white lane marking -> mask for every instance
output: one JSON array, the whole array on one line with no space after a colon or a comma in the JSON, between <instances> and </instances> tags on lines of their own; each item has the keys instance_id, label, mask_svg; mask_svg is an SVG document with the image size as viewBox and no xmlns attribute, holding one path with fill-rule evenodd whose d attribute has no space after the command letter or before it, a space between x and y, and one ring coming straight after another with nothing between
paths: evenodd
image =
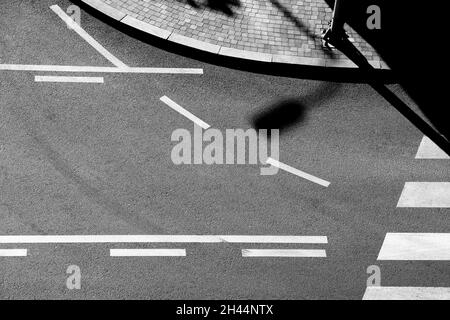
<instances>
[{"instance_id":1,"label":"white lane marking","mask_svg":"<svg viewBox=\"0 0 450 320\"><path fill-rule=\"evenodd\" d=\"M374 286L370 287L367 287L362 300L450 300L450 288L438 287L379 287Z\"/></svg>"},{"instance_id":2,"label":"white lane marking","mask_svg":"<svg viewBox=\"0 0 450 320\"><path fill-rule=\"evenodd\" d=\"M426 136L424 136L422 140L415 158L418 159L450 159L450 156L448 155L434 143L431 139Z\"/></svg>"},{"instance_id":3,"label":"white lane marking","mask_svg":"<svg viewBox=\"0 0 450 320\"><path fill-rule=\"evenodd\" d=\"M131 73L154 74L192 74L199 75L203 74L203 69L199 68L149 68L145 67L141 68L129 67L125 68L109 67L87 66L75 66L53 65L34 65L12 64L0 64L0 70L9 71L31 71L54 72L77 72L100 73Z\"/></svg>"},{"instance_id":4,"label":"white lane marking","mask_svg":"<svg viewBox=\"0 0 450 320\"><path fill-rule=\"evenodd\" d=\"M378 260L426 260L443 261L450 260L450 233L387 233L386 235L378 256Z\"/></svg>"},{"instance_id":5,"label":"white lane marking","mask_svg":"<svg viewBox=\"0 0 450 320\"><path fill-rule=\"evenodd\" d=\"M328 187L331 183L327 181L314 176L307 173L299 170L272 158L269 157L266 162L278 168L298 176L315 183L325 187Z\"/></svg>"},{"instance_id":6,"label":"white lane marking","mask_svg":"<svg viewBox=\"0 0 450 320\"><path fill-rule=\"evenodd\" d=\"M307 243L312 244L314 243L327 244L327 236L284 236L258 235L254 236L242 235L7 235L5 236L0 236L0 243L4 244L9 243L228 243L283 243L285 244L290 243L294 244L299 243Z\"/></svg>"},{"instance_id":7,"label":"white lane marking","mask_svg":"<svg viewBox=\"0 0 450 320\"><path fill-rule=\"evenodd\" d=\"M49 82L70 83L104 83L104 78L102 77L81 77L55 76L35 76L35 82Z\"/></svg>"},{"instance_id":8,"label":"white lane marking","mask_svg":"<svg viewBox=\"0 0 450 320\"><path fill-rule=\"evenodd\" d=\"M0 249L0 257L22 257L27 256L27 249Z\"/></svg>"},{"instance_id":9,"label":"white lane marking","mask_svg":"<svg viewBox=\"0 0 450 320\"><path fill-rule=\"evenodd\" d=\"M326 257L326 250L310 249L308 250L304 249L242 249L242 256L245 257Z\"/></svg>"},{"instance_id":10,"label":"white lane marking","mask_svg":"<svg viewBox=\"0 0 450 320\"><path fill-rule=\"evenodd\" d=\"M182 107L172 100L166 96L164 96L159 99L174 110L185 116L185 117L189 119L202 128L206 130L206 129L210 128L210 125L206 123Z\"/></svg>"},{"instance_id":11,"label":"white lane marking","mask_svg":"<svg viewBox=\"0 0 450 320\"><path fill-rule=\"evenodd\" d=\"M120 68L128 68L125 64L113 55L99 43L93 38L83 29L72 19L57 5L53 5L49 7L53 11L68 25L79 35L95 49L114 65Z\"/></svg>"},{"instance_id":12,"label":"white lane marking","mask_svg":"<svg viewBox=\"0 0 450 320\"><path fill-rule=\"evenodd\" d=\"M176 256L186 256L186 249L110 249L110 256L115 257L130 257L134 256L141 257L153 257Z\"/></svg>"},{"instance_id":13,"label":"white lane marking","mask_svg":"<svg viewBox=\"0 0 450 320\"><path fill-rule=\"evenodd\" d=\"M397 205L397 207L431 208L450 208L450 182L406 182Z\"/></svg>"}]
</instances>

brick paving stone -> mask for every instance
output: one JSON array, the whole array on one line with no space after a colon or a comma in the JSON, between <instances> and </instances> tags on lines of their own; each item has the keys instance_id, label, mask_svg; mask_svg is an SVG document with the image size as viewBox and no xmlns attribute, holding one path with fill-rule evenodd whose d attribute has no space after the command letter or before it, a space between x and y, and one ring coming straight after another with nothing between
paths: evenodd
<instances>
[{"instance_id":1,"label":"brick paving stone","mask_svg":"<svg viewBox=\"0 0 450 320\"><path fill-rule=\"evenodd\" d=\"M331 17L332 10L324 0L176 0L98 0L116 9L148 24L188 38L227 48L253 51L260 54L287 55L299 58L316 59L327 59L327 55L322 48L320 38L321 31L326 28ZM376 53L359 35L347 27L350 37L354 39L355 46L363 52L367 59L373 61L381 61ZM341 53L335 52L338 58L342 57ZM303 61L300 59L293 59L290 61Z\"/></svg>"}]
</instances>

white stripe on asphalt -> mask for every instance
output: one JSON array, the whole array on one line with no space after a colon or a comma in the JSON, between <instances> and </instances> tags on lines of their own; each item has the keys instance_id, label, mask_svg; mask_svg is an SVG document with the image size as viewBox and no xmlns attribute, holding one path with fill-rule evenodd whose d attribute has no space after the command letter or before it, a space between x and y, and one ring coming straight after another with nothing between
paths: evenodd
<instances>
[{"instance_id":1,"label":"white stripe on asphalt","mask_svg":"<svg viewBox=\"0 0 450 320\"><path fill-rule=\"evenodd\" d=\"M362 300L450 300L450 288L436 287L379 287L374 286L370 287L367 287Z\"/></svg>"},{"instance_id":2,"label":"white stripe on asphalt","mask_svg":"<svg viewBox=\"0 0 450 320\"><path fill-rule=\"evenodd\" d=\"M280 162L279 161L269 157L266 162L278 168L298 176L315 183L325 187L328 187L331 183L327 181L314 176L299 170L288 165Z\"/></svg>"},{"instance_id":3,"label":"white stripe on asphalt","mask_svg":"<svg viewBox=\"0 0 450 320\"><path fill-rule=\"evenodd\" d=\"M426 260L445 261L450 260L450 233L387 233L386 235L378 256L378 260Z\"/></svg>"},{"instance_id":4,"label":"white stripe on asphalt","mask_svg":"<svg viewBox=\"0 0 450 320\"><path fill-rule=\"evenodd\" d=\"M27 249L0 249L0 257L20 257L27 256Z\"/></svg>"},{"instance_id":5,"label":"white stripe on asphalt","mask_svg":"<svg viewBox=\"0 0 450 320\"><path fill-rule=\"evenodd\" d=\"M178 112L184 116L189 119L202 128L206 130L206 129L210 128L210 125L205 122L194 115L182 107L172 100L166 96L164 96L159 99L174 110Z\"/></svg>"},{"instance_id":6,"label":"white stripe on asphalt","mask_svg":"<svg viewBox=\"0 0 450 320\"><path fill-rule=\"evenodd\" d=\"M424 136L422 140L415 158L418 159L450 159L450 156L448 155L434 143L431 139L426 136Z\"/></svg>"},{"instance_id":7,"label":"white stripe on asphalt","mask_svg":"<svg viewBox=\"0 0 450 320\"><path fill-rule=\"evenodd\" d=\"M327 236L272 236L258 235L254 236L238 235L9 235L0 236L0 243L4 244L9 243L281 243L290 243L294 244L299 243L305 243L312 244L316 243L327 244Z\"/></svg>"},{"instance_id":8,"label":"white stripe on asphalt","mask_svg":"<svg viewBox=\"0 0 450 320\"><path fill-rule=\"evenodd\" d=\"M134 256L139 257L153 257L176 256L186 256L186 249L110 249L110 256L115 257L130 257Z\"/></svg>"},{"instance_id":9,"label":"white stripe on asphalt","mask_svg":"<svg viewBox=\"0 0 450 320\"><path fill-rule=\"evenodd\" d=\"M85 66L74 66L52 65L33 65L11 64L0 64L0 70L9 71L31 71L54 72L77 72L100 73L131 73L154 74L203 74L203 69L199 68L141 68L129 67L125 68L109 67Z\"/></svg>"},{"instance_id":10,"label":"white stripe on asphalt","mask_svg":"<svg viewBox=\"0 0 450 320\"><path fill-rule=\"evenodd\" d=\"M310 249L308 250L304 249L242 249L242 257L326 257L326 250Z\"/></svg>"},{"instance_id":11,"label":"white stripe on asphalt","mask_svg":"<svg viewBox=\"0 0 450 320\"><path fill-rule=\"evenodd\" d=\"M397 207L432 208L450 208L450 182L406 182L397 205Z\"/></svg>"},{"instance_id":12,"label":"white stripe on asphalt","mask_svg":"<svg viewBox=\"0 0 450 320\"><path fill-rule=\"evenodd\" d=\"M77 77L57 76L35 76L35 82L49 82L70 83L104 83L104 78L102 77Z\"/></svg>"},{"instance_id":13,"label":"white stripe on asphalt","mask_svg":"<svg viewBox=\"0 0 450 320\"><path fill-rule=\"evenodd\" d=\"M126 65L113 55L99 43L93 38L83 29L71 18L57 5L53 5L49 7L53 11L68 25L79 35L95 49L114 65L120 68L127 68L127 65Z\"/></svg>"}]
</instances>

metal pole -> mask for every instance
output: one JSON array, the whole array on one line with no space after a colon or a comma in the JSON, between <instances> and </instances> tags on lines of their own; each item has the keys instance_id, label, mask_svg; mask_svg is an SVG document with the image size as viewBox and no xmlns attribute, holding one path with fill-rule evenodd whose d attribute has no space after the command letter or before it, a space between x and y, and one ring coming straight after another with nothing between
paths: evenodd
<instances>
[{"instance_id":1,"label":"metal pole","mask_svg":"<svg viewBox=\"0 0 450 320\"><path fill-rule=\"evenodd\" d=\"M343 31L344 24L345 22L343 12L343 4L344 0L335 0L332 17L331 30L332 34L337 34L342 31Z\"/></svg>"}]
</instances>

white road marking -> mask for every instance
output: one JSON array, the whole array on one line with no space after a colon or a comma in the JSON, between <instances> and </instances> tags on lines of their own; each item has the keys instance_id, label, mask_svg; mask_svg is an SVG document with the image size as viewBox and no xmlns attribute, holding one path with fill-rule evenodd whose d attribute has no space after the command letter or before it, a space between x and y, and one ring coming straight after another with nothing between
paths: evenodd
<instances>
[{"instance_id":1,"label":"white road marking","mask_svg":"<svg viewBox=\"0 0 450 320\"><path fill-rule=\"evenodd\" d=\"M431 139L426 136L424 136L422 140L415 158L418 159L450 159L450 156L448 155L434 143Z\"/></svg>"},{"instance_id":2,"label":"white road marking","mask_svg":"<svg viewBox=\"0 0 450 320\"><path fill-rule=\"evenodd\" d=\"M159 99L174 110L178 112L184 116L189 119L202 128L206 130L206 129L210 128L210 125L206 123L182 107L166 96L164 96Z\"/></svg>"},{"instance_id":3,"label":"white road marking","mask_svg":"<svg viewBox=\"0 0 450 320\"><path fill-rule=\"evenodd\" d=\"M331 183L327 181L314 176L307 173L299 170L272 158L269 157L266 162L278 168L298 176L315 183L325 187L328 187Z\"/></svg>"},{"instance_id":4,"label":"white road marking","mask_svg":"<svg viewBox=\"0 0 450 320\"><path fill-rule=\"evenodd\" d=\"M199 68L141 68L129 67L125 68L109 67L85 66L74 66L52 65L34 65L12 64L0 64L0 70L9 71L26 71L59 72L77 72L100 73L131 73L154 74L203 74L203 69Z\"/></svg>"},{"instance_id":5,"label":"white road marking","mask_svg":"<svg viewBox=\"0 0 450 320\"><path fill-rule=\"evenodd\" d=\"M378 256L378 260L424 260L445 261L450 260L450 233L387 233L386 235Z\"/></svg>"},{"instance_id":6,"label":"white road marking","mask_svg":"<svg viewBox=\"0 0 450 320\"><path fill-rule=\"evenodd\" d=\"M450 300L450 288L438 287L379 287L373 286L367 288L363 297L363 300Z\"/></svg>"},{"instance_id":7,"label":"white road marking","mask_svg":"<svg viewBox=\"0 0 450 320\"><path fill-rule=\"evenodd\" d=\"M186 256L186 249L110 249L110 256L115 257L130 257L134 256L139 257L152 257L175 256Z\"/></svg>"},{"instance_id":8,"label":"white road marking","mask_svg":"<svg viewBox=\"0 0 450 320\"><path fill-rule=\"evenodd\" d=\"M79 35L95 49L113 64L119 68L128 68L125 64L113 55L99 43L93 38L83 29L72 19L57 5L53 5L49 7L53 11L68 25Z\"/></svg>"},{"instance_id":9,"label":"white road marking","mask_svg":"<svg viewBox=\"0 0 450 320\"><path fill-rule=\"evenodd\" d=\"M27 249L0 249L0 257L22 257L27 256Z\"/></svg>"},{"instance_id":10,"label":"white road marking","mask_svg":"<svg viewBox=\"0 0 450 320\"><path fill-rule=\"evenodd\" d=\"M406 182L397 205L397 207L432 208L450 208L450 182Z\"/></svg>"},{"instance_id":11,"label":"white road marking","mask_svg":"<svg viewBox=\"0 0 450 320\"><path fill-rule=\"evenodd\" d=\"M58 76L35 76L35 82L49 82L70 83L104 83L104 78L102 77L78 77Z\"/></svg>"},{"instance_id":12,"label":"white road marking","mask_svg":"<svg viewBox=\"0 0 450 320\"><path fill-rule=\"evenodd\" d=\"M327 236L292 236L248 235L5 235L0 237L0 244L15 243L82 243L277 243L291 244L305 243L312 244L316 243L327 244Z\"/></svg>"},{"instance_id":13,"label":"white road marking","mask_svg":"<svg viewBox=\"0 0 450 320\"><path fill-rule=\"evenodd\" d=\"M308 250L302 249L242 249L242 257L326 257L326 251L324 250L312 249Z\"/></svg>"}]
</instances>

